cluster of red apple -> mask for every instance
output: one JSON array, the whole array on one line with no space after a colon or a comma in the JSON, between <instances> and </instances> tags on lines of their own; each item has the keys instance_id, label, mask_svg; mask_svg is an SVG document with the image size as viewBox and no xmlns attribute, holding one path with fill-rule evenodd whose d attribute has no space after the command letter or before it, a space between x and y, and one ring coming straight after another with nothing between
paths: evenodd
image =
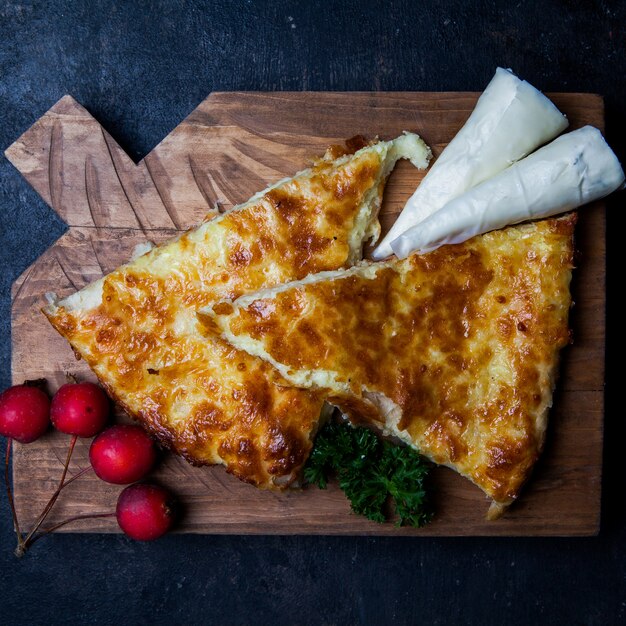
<instances>
[{"instance_id":1,"label":"cluster of red apple","mask_svg":"<svg viewBox=\"0 0 626 626\"><path fill-rule=\"evenodd\" d=\"M100 386L89 382L71 382L62 386L51 400L37 382L10 387L0 395L0 434L7 437L5 468L5 482L18 542L16 553L19 557L39 538L70 522L91 517L116 517L120 527L129 537L139 540L153 540L166 533L174 523L174 500L170 492L158 485L140 482L153 467L157 457L157 451L153 441L140 426L119 424L106 427L110 411L110 401ZM23 536L20 530L9 480L8 471L12 439L26 444L35 441L48 430L50 422L56 430L72 436L60 483L31 531ZM88 471L93 470L99 478L112 484L129 485L119 495L115 512L76 516L48 528L40 528L59 496L62 489ZM91 465L66 480L69 463L78 437L83 438L95 437L90 446L89 457Z\"/></svg>"}]
</instances>

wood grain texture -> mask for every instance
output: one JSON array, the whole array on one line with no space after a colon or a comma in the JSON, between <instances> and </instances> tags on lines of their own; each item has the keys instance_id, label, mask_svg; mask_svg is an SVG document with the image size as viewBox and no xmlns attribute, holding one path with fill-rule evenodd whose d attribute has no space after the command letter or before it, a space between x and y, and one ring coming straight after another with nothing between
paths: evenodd
<instances>
[{"instance_id":1,"label":"wood grain texture","mask_svg":"<svg viewBox=\"0 0 626 626\"><path fill-rule=\"evenodd\" d=\"M263 187L306 166L328 146L358 133L390 139L406 129L420 133L438 155L466 120L479 95L475 93L213 93L142 161L135 165L86 110L67 95L6 151L7 157L54 210L70 225L70 229L14 283L12 295L12 370L14 382L41 377L48 378L51 392L64 382L65 370L92 380L93 375L49 325L40 311L46 291L67 295L127 261L137 243L162 241L221 209L236 205ZM575 342L565 350L550 423L547 447L521 499L501 521L485 522L487 502L481 491L444 467L433 472L437 517L429 527L419 530L376 524L351 514L346 499L336 487L281 494L261 492L226 474L223 468L194 468L172 455L165 457L153 477L180 494L186 513L178 531L201 533L430 535L591 535L599 531L602 444L605 316L605 217L602 202L582 210L577 231L578 266L572 288L576 304L571 319ZM20 517L27 526L38 515L60 475L68 438L51 432L37 443L16 447L14 461L15 490ZM112 510L119 489L88 475L73 483L57 502L50 524L72 514ZM389 180L381 217L386 232L423 175L405 162L399 164ZM551 94L556 104L568 115L572 129L588 123L603 129L603 99L592 94ZM117 532L116 522L105 519L87 521L62 529L69 532ZM71 468L71 474L88 464L88 441L79 442Z\"/></svg>"}]
</instances>

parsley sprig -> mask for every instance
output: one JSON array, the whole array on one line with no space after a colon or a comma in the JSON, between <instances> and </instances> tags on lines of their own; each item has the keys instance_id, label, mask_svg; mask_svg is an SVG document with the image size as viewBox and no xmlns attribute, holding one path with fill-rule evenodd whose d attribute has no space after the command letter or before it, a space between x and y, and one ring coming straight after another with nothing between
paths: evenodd
<instances>
[{"instance_id":1,"label":"parsley sprig","mask_svg":"<svg viewBox=\"0 0 626 626\"><path fill-rule=\"evenodd\" d=\"M397 524L418 527L425 525L433 517L427 502L427 495L424 484L431 465L411 448L380 439L368 429L343 423L328 422L317 435L314 446L304 471L305 481L324 489L330 477L335 476L350 502L354 512L365 516L369 519L381 523L387 520L385 510L389 501L393 501L398 519Z\"/></svg>"}]
</instances>

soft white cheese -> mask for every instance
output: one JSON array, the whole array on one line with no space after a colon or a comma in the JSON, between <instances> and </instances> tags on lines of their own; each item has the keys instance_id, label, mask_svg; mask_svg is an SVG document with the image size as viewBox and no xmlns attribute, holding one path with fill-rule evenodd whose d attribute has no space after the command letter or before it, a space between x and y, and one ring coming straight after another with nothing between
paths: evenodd
<instances>
[{"instance_id":1,"label":"soft white cheese","mask_svg":"<svg viewBox=\"0 0 626 626\"><path fill-rule=\"evenodd\" d=\"M404 232L444 206L447 202L506 168L561 133L568 125L567 120L549 99L527 82L520 80L509 70L498 68L493 78L479 99L474 110L465 124L441 154L406 205L390 231L373 253L373 259L380 260L392 254L390 243Z\"/></svg>"},{"instance_id":2,"label":"soft white cheese","mask_svg":"<svg viewBox=\"0 0 626 626\"><path fill-rule=\"evenodd\" d=\"M449 202L441 209L393 241L391 246L397 257L404 258L414 251L427 252L445 244L460 243L478 234L531 219L543 218L568 211L608 195L624 184L624 173L618 160L597 128L587 126L576 131L566 134L500 173Z\"/></svg>"}]
</instances>

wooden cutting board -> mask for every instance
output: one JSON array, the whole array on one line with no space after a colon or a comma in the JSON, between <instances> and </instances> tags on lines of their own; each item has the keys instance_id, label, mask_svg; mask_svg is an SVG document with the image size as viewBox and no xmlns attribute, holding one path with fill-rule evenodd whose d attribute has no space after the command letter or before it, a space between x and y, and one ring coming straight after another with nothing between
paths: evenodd
<instances>
[{"instance_id":1,"label":"wooden cutting board","mask_svg":"<svg viewBox=\"0 0 626 626\"><path fill-rule=\"evenodd\" d=\"M66 370L91 380L93 376L40 313L46 291L65 296L127 261L136 245L147 240L160 242L199 222L208 212L238 204L270 183L296 172L322 153L328 145L357 134L392 138L404 130L418 131L438 155L466 120L480 94L472 93L213 93L142 161L136 165L88 112L69 96L64 97L5 152L8 159L69 226L69 230L14 283L12 294L12 381L46 377L53 392L63 381ZM429 535L593 535L599 531L602 443L605 319L605 207L598 203L582 211L577 229L578 266L573 285L575 305L571 320L575 343L565 350L552 412L546 450L519 502L499 522L484 521L488 503L481 491L448 469L438 467L433 473L436 513L435 522L419 530L377 524L352 514L342 493L335 487L282 494L261 492L227 474L223 468L195 468L168 454L153 476L179 494L186 510L179 531L201 533ZM31 525L59 480L69 438L53 432L29 446L16 445L13 468L18 512L25 527ZM87 474L64 491L50 519L52 523L77 514L112 511L120 489ZM381 220L386 231L423 176L409 164L401 161L388 182ZM555 104L569 116L572 129L588 123L603 129L603 100L592 94L552 94ZM117 532L114 520L96 519L65 527L64 531ZM89 441L80 441L71 465L72 474L88 464Z\"/></svg>"}]
</instances>

